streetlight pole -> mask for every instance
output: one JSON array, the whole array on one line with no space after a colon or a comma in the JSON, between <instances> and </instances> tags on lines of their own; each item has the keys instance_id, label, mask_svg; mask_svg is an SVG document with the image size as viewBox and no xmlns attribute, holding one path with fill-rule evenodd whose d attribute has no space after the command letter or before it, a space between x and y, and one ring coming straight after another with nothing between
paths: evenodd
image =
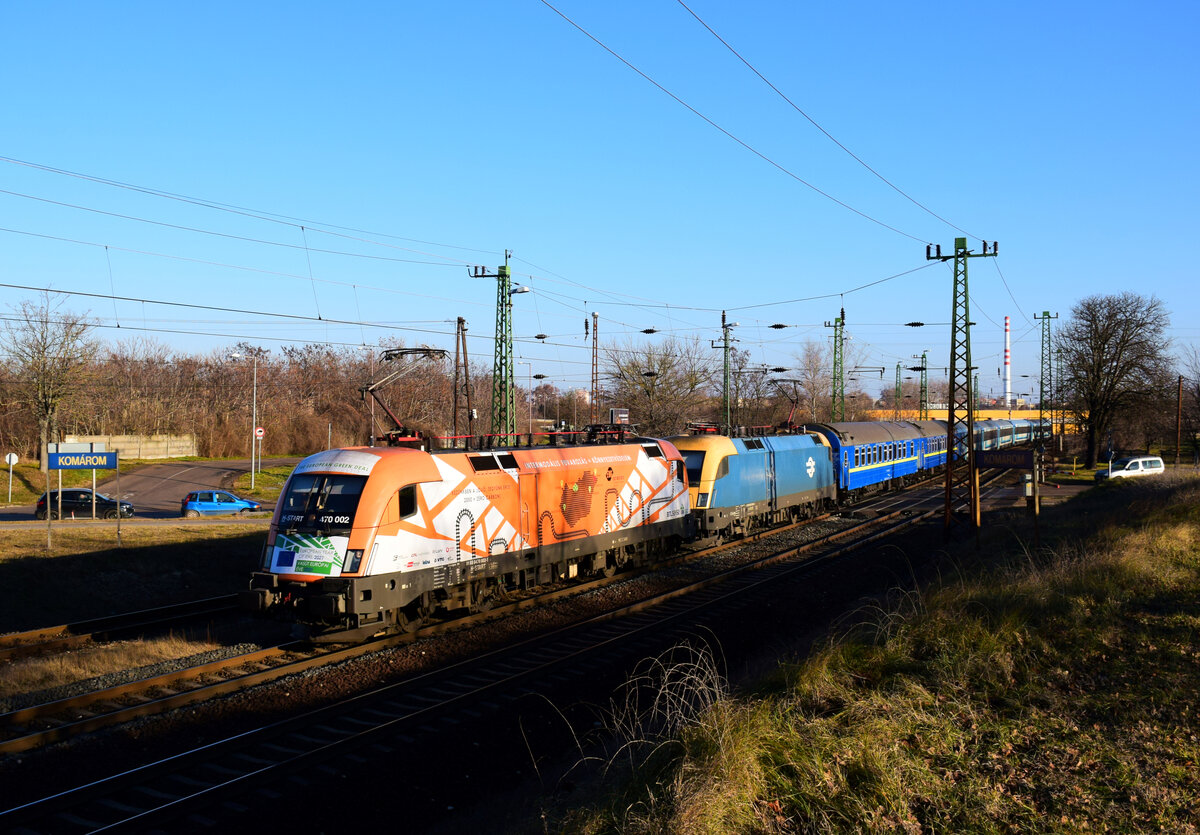
<instances>
[{"instance_id":1,"label":"streetlight pole","mask_svg":"<svg viewBox=\"0 0 1200 835\"><path fill-rule=\"evenodd\" d=\"M721 323L722 333L722 340L720 345L712 343L713 348L721 347L723 351L723 395L724 427L725 433L731 433L731 416L729 391L730 379L729 357L731 336L731 329L737 327L739 323L726 321L726 312L722 310L722 319Z\"/></svg>"},{"instance_id":2,"label":"streetlight pole","mask_svg":"<svg viewBox=\"0 0 1200 835\"><path fill-rule=\"evenodd\" d=\"M374 447L374 439L375 419L374 410L375 400L373 397L370 402L369 421L367 437L368 445ZM370 368L368 379L368 384L374 383L375 359L375 349L371 346L362 345L357 348L369 354Z\"/></svg>"},{"instance_id":3,"label":"streetlight pole","mask_svg":"<svg viewBox=\"0 0 1200 835\"><path fill-rule=\"evenodd\" d=\"M539 404L539 412L542 416L544 421L546 418L544 402ZM546 374L540 374L532 375L532 378L539 380L539 386L541 385L540 381L546 379ZM531 404L531 409L533 402L533 391L531 390L530 394ZM558 425L557 415L556 413L555 427L555 431L557 431Z\"/></svg>"},{"instance_id":4,"label":"streetlight pole","mask_svg":"<svg viewBox=\"0 0 1200 835\"><path fill-rule=\"evenodd\" d=\"M250 458L251 474L251 490L255 489L256 464L257 424L257 409L256 405L257 395L257 353L251 356L253 362L252 381L252 409ZM234 359L242 360L246 355L236 352L231 355Z\"/></svg>"},{"instance_id":5,"label":"streetlight pole","mask_svg":"<svg viewBox=\"0 0 1200 835\"><path fill-rule=\"evenodd\" d=\"M532 374L531 361L517 361L517 364L523 364L527 366L527 377L528 381L527 394L528 418L528 430L530 437L530 443L532 444Z\"/></svg>"}]
</instances>

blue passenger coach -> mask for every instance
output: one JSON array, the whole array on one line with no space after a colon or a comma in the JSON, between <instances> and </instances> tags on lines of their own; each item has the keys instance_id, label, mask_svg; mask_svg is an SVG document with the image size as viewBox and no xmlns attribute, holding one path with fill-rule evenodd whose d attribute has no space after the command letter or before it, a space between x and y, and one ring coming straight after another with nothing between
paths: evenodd
<instances>
[{"instance_id":1,"label":"blue passenger coach","mask_svg":"<svg viewBox=\"0 0 1200 835\"><path fill-rule=\"evenodd\" d=\"M933 421L916 422L846 422L806 425L804 429L821 434L828 442L833 452L840 493L853 495L896 486L910 480L920 473L945 462L944 424Z\"/></svg>"}]
</instances>

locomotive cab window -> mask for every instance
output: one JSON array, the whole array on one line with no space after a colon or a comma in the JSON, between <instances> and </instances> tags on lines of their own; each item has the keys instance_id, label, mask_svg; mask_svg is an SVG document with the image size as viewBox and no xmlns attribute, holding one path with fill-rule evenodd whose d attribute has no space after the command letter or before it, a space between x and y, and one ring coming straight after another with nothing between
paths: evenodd
<instances>
[{"instance_id":1,"label":"locomotive cab window","mask_svg":"<svg viewBox=\"0 0 1200 835\"><path fill-rule=\"evenodd\" d=\"M689 485L694 486L700 482L703 466L705 456L705 452L693 450L681 450L684 459Z\"/></svg>"},{"instance_id":2,"label":"locomotive cab window","mask_svg":"<svg viewBox=\"0 0 1200 835\"><path fill-rule=\"evenodd\" d=\"M305 474L293 476L280 502L281 506L280 525L292 530L329 532L336 531L347 531L351 528L359 500L367 477L337 474Z\"/></svg>"},{"instance_id":3,"label":"locomotive cab window","mask_svg":"<svg viewBox=\"0 0 1200 835\"><path fill-rule=\"evenodd\" d=\"M721 460L714 477L717 481L718 480L729 474L729 460L727 456Z\"/></svg>"}]
</instances>

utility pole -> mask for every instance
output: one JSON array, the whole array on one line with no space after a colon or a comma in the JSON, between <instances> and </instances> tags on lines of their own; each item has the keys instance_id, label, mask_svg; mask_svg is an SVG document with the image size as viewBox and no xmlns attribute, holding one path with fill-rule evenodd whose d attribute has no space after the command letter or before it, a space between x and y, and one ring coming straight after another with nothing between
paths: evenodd
<instances>
[{"instance_id":1,"label":"utility pole","mask_svg":"<svg viewBox=\"0 0 1200 835\"><path fill-rule=\"evenodd\" d=\"M723 347L723 416L724 423L723 430L726 435L731 434L732 427L731 423L730 394L730 371L729 360L731 337L730 332L732 328L738 327L739 322L727 323L725 311L723 309L721 318L722 338L721 343L711 342L712 348Z\"/></svg>"},{"instance_id":2,"label":"utility pole","mask_svg":"<svg viewBox=\"0 0 1200 835\"><path fill-rule=\"evenodd\" d=\"M944 521L944 532L948 535L955 517L955 504L967 506L970 523L977 532L980 524L978 477L975 464L974 433L974 401L972 382L968 280L968 261L970 257L994 257L999 247L993 241L990 252L985 241L981 253L970 253L965 236L955 239L955 254L942 256L940 244L934 253L932 245L927 245L926 260L954 261L954 270L949 392L947 431L947 452ZM960 432L963 436L962 448L955 442Z\"/></svg>"},{"instance_id":3,"label":"utility pole","mask_svg":"<svg viewBox=\"0 0 1200 835\"><path fill-rule=\"evenodd\" d=\"M843 422L845 418L845 389L844 366L844 336L845 314L843 307L838 318L831 323L826 321L824 326L833 328L833 372L831 406L831 422Z\"/></svg>"},{"instance_id":4,"label":"utility pole","mask_svg":"<svg viewBox=\"0 0 1200 835\"><path fill-rule=\"evenodd\" d=\"M492 419L493 433L504 437L506 441L516 434L515 399L515 389L513 361L512 324L512 294L530 292L528 287L512 287L510 269L507 265L512 252L505 250L505 265L498 267L495 274L488 274L482 266L474 266L473 278L497 278L496 331L493 376Z\"/></svg>"},{"instance_id":5,"label":"utility pole","mask_svg":"<svg viewBox=\"0 0 1200 835\"><path fill-rule=\"evenodd\" d=\"M1064 391L1062 366L1063 360L1063 350L1061 346L1055 349L1056 366L1056 374L1054 380L1054 403L1055 409L1058 413L1059 427L1058 431L1059 439L1059 453L1063 452L1063 447L1066 425L1066 406L1064 402Z\"/></svg>"},{"instance_id":6,"label":"utility pole","mask_svg":"<svg viewBox=\"0 0 1200 835\"><path fill-rule=\"evenodd\" d=\"M896 374L894 394L894 421L899 423L902 417L901 410L902 387L901 378L901 363L897 361L896 368Z\"/></svg>"},{"instance_id":7,"label":"utility pole","mask_svg":"<svg viewBox=\"0 0 1200 835\"><path fill-rule=\"evenodd\" d=\"M463 317L457 317L456 332L456 348L453 390L453 433L456 447L459 433L459 401L460 393L465 395L467 426L467 436L474 436L474 413L471 400L471 387L469 375L469 361L467 352L466 339L467 323ZM461 390L459 384L461 371L463 383ZM470 449L470 440L465 447Z\"/></svg>"},{"instance_id":8,"label":"utility pole","mask_svg":"<svg viewBox=\"0 0 1200 835\"><path fill-rule=\"evenodd\" d=\"M598 404L599 386L598 357L598 313L592 312L592 352L590 414L590 424L595 425L599 423L599 408Z\"/></svg>"},{"instance_id":9,"label":"utility pole","mask_svg":"<svg viewBox=\"0 0 1200 835\"><path fill-rule=\"evenodd\" d=\"M1044 418L1045 403L1047 391L1053 391L1052 364L1053 356L1051 348L1051 328L1050 321L1059 317L1057 313L1052 316L1048 311L1043 311L1041 316L1035 314L1034 319L1042 321L1041 346L1041 378L1039 382L1039 432L1041 422ZM1051 412L1051 419L1053 422L1053 412Z\"/></svg>"},{"instance_id":10,"label":"utility pole","mask_svg":"<svg viewBox=\"0 0 1200 835\"><path fill-rule=\"evenodd\" d=\"M1174 463L1177 468L1180 463L1180 456L1182 421L1182 406L1183 384L1184 377L1181 374L1178 378L1177 411L1177 439Z\"/></svg>"},{"instance_id":11,"label":"utility pole","mask_svg":"<svg viewBox=\"0 0 1200 835\"><path fill-rule=\"evenodd\" d=\"M919 357L922 361L921 366L911 366L907 369L914 372L920 372L919 412L918 419L923 421L929 419L928 393L928 381L927 374L928 370L927 359L927 352L923 352ZM919 355L912 355L914 359Z\"/></svg>"}]
</instances>

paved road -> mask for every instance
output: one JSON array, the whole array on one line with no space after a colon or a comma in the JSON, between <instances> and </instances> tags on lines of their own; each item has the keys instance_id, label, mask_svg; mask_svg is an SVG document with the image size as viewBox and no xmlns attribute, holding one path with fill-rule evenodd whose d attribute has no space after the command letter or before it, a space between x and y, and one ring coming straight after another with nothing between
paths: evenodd
<instances>
[{"instance_id":1,"label":"paved road","mask_svg":"<svg viewBox=\"0 0 1200 835\"><path fill-rule=\"evenodd\" d=\"M207 488L229 489L238 475L249 471L250 459L240 460L172 462L150 464L120 475L120 490L121 498L134 504L135 518L179 518L181 500L190 491ZM33 519L33 505L0 509L0 521L27 521ZM114 498L118 493L116 475L97 482L97 491ZM298 463L299 458L264 460L263 467ZM273 509L273 504L265 504L264 509Z\"/></svg>"}]
</instances>

